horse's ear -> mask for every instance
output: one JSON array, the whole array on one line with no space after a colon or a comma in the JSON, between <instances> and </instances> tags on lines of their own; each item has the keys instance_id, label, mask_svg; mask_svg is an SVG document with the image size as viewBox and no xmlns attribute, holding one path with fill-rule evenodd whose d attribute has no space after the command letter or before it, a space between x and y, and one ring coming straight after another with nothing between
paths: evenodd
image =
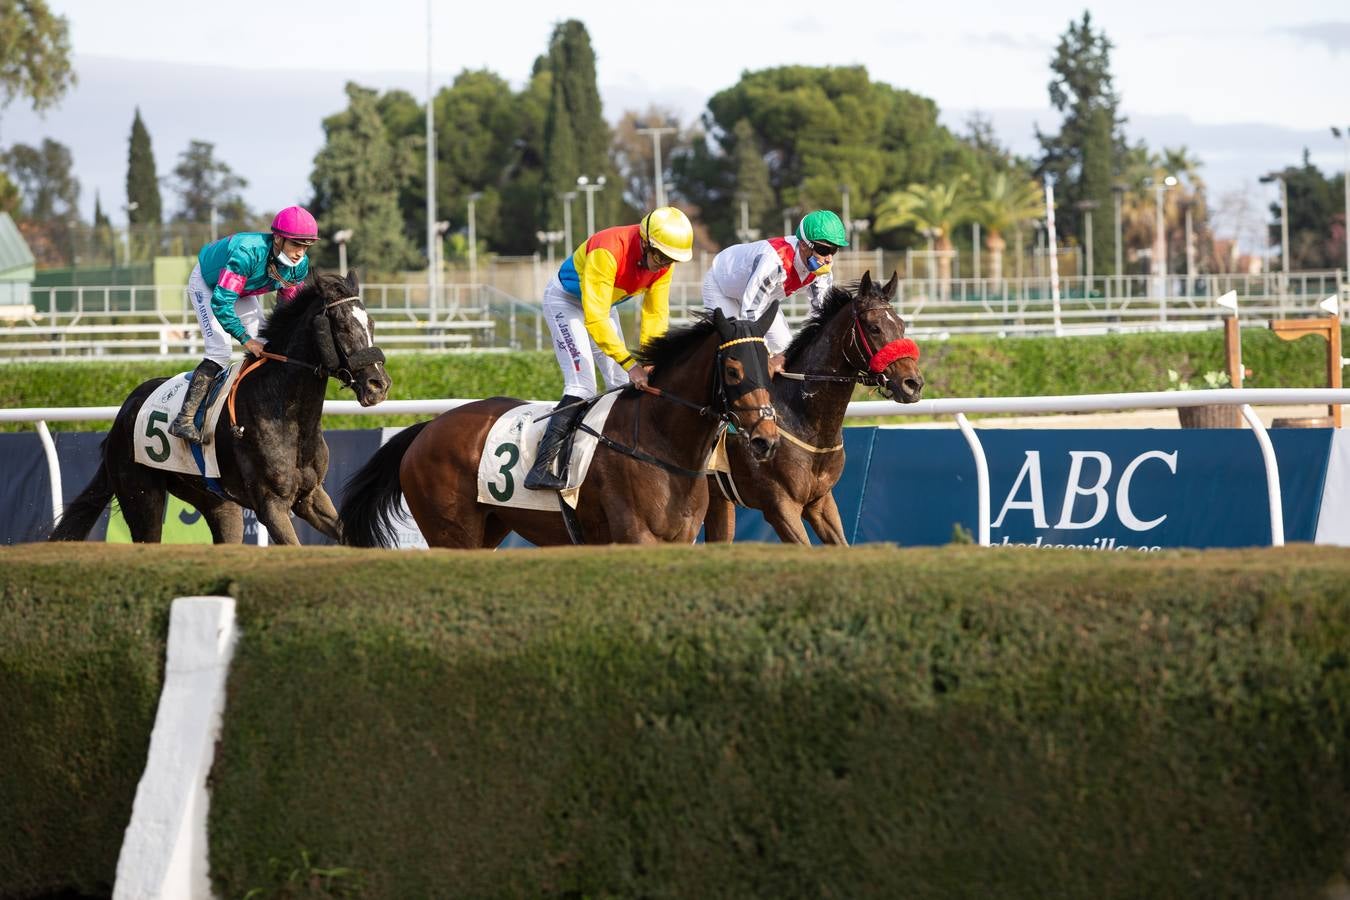
<instances>
[{"instance_id":1,"label":"horse's ear","mask_svg":"<svg viewBox=\"0 0 1350 900\"><path fill-rule=\"evenodd\" d=\"M359 282L356 269L353 268L348 271L345 281L352 295L359 295Z\"/></svg>"},{"instance_id":2,"label":"horse's ear","mask_svg":"<svg viewBox=\"0 0 1350 900\"><path fill-rule=\"evenodd\" d=\"M860 280L858 294L860 296L864 296L871 293L873 287L873 283L870 276L870 269L863 272Z\"/></svg>"},{"instance_id":3,"label":"horse's ear","mask_svg":"<svg viewBox=\"0 0 1350 900\"><path fill-rule=\"evenodd\" d=\"M725 334L729 327L729 321L720 308L714 308L713 323L720 334Z\"/></svg>"},{"instance_id":4,"label":"horse's ear","mask_svg":"<svg viewBox=\"0 0 1350 900\"><path fill-rule=\"evenodd\" d=\"M882 293L888 302L893 301L898 287L898 271L893 270L893 274L884 287Z\"/></svg>"},{"instance_id":5,"label":"horse's ear","mask_svg":"<svg viewBox=\"0 0 1350 900\"><path fill-rule=\"evenodd\" d=\"M772 325L778 315L780 307L780 301L774 300L761 314L756 321L754 331L756 336L764 336Z\"/></svg>"}]
</instances>

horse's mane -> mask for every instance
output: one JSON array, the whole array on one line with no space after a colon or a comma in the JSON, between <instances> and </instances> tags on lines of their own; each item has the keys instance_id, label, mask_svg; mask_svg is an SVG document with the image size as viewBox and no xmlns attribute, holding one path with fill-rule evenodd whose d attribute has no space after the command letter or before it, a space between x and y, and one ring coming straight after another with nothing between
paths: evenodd
<instances>
[{"instance_id":1,"label":"horse's mane","mask_svg":"<svg viewBox=\"0 0 1350 900\"><path fill-rule=\"evenodd\" d=\"M661 336L650 340L634 353L635 358L644 365L651 365L659 369L668 367L686 355L701 341L716 329L711 315L705 312L698 314L692 324L671 329Z\"/></svg>"},{"instance_id":2,"label":"horse's mane","mask_svg":"<svg viewBox=\"0 0 1350 900\"><path fill-rule=\"evenodd\" d=\"M815 341L826 324L845 306L854 300L861 282L855 282L845 287L831 286L819 309L804 323L785 351L786 359L791 360Z\"/></svg>"},{"instance_id":3,"label":"horse's mane","mask_svg":"<svg viewBox=\"0 0 1350 900\"><path fill-rule=\"evenodd\" d=\"M314 302L327 296L335 284L346 285L341 276L330 273L318 273L310 277L290 301L277 304L261 328L259 337L266 343L270 343L283 348L296 330L309 322L322 307Z\"/></svg>"}]
</instances>

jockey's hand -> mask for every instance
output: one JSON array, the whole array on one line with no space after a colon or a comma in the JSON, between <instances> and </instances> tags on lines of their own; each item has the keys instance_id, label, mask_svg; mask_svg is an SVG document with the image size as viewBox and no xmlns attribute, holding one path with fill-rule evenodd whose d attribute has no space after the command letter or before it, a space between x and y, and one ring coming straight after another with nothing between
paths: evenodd
<instances>
[{"instance_id":1,"label":"jockey's hand","mask_svg":"<svg viewBox=\"0 0 1350 900\"><path fill-rule=\"evenodd\" d=\"M648 383L648 376L651 367L638 364L634 364L627 372L630 382L638 388L645 388Z\"/></svg>"},{"instance_id":2,"label":"jockey's hand","mask_svg":"<svg viewBox=\"0 0 1350 900\"><path fill-rule=\"evenodd\" d=\"M261 358L265 345L256 338L252 338L244 343L244 349L255 357Z\"/></svg>"},{"instance_id":3,"label":"jockey's hand","mask_svg":"<svg viewBox=\"0 0 1350 900\"><path fill-rule=\"evenodd\" d=\"M780 353L771 355L768 360L768 373L771 378L775 377L783 372L785 368L785 355Z\"/></svg>"}]
</instances>

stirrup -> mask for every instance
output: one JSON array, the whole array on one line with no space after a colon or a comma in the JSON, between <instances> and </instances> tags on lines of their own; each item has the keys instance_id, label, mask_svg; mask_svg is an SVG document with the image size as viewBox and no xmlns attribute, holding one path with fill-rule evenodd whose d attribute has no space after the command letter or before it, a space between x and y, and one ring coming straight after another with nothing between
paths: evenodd
<instances>
[{"instance_id":1,"label":"stirrup","mask_svg":"<svg viewBox=\"0 0 1350 900\"><path fill-rule=\"evenodd\" d=\"M526 476L524 483L525 489L537 490L541 489L554 490L561 490L567 487L566 474L560 475L554 474L549 467L544 467L541 472L537 464Z\"/></svg>"}]
</instances>

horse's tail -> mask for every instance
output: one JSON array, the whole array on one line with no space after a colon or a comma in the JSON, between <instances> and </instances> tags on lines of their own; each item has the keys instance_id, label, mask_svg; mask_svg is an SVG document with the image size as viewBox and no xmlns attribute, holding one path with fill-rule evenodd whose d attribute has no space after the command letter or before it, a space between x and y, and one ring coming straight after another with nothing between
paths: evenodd
<instances>
[{"instance_id":1,"label":"horse's tail","mask_svg":"<svg viewBox=\"0 0 1350 900\"><path fill-rule=\"evenodd\" d=\"M391 547L396 545L394 518L400 516L399 502L402 495L399 475L400 463L410 445L426 425L430 424L430 420L403 429L380 447L366 464L345 483L339 517L342 524L342 543L349 546L366 547Z\"/></svg>"},{"instance_id":2,"label":"horse's tail","mask_svg":"<svg viewBox=\"0 0 1350 900\"><path fill-rule=\"evenodd\" d=\"M95 475L75 500L65 508L48 537L48 541L84 541L114 495L106 460L107 442L106 437L100 446L100 462Z\"/></svg>"}]
</instances>

